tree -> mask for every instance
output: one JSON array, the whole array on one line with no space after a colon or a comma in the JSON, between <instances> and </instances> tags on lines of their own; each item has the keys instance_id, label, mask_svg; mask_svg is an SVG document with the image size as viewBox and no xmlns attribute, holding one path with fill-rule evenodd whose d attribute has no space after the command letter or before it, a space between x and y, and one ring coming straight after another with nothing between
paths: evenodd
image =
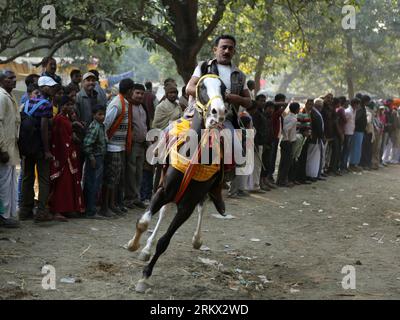
<instances>
[{"instance_id":1,"label":"tree","mask_svg":"<svg viewBox=\"0 0 400 320\"><path fill-rule=\"evenodd\" d=\"M196 65L196 56L223 16L228 0L201 1L197 0L164 0L156 1L152 1L140 1L139 7L120 11L118 18L127 29L135 36L139 36L148 47L153 48L155 44L163 48L170 53L176 64L178 72L186 83L190 78L192 72ZM135 19L131 17L140 17Z\"/></svg>"},{"instance_id":2,"label":"tree","mask_svg":"<svg viewBox=\"0 0 400 320\"><path fill-rule=\"evenodd\" d=\"M393 85L398 74L400 66L397 62L397 57L393 54L400 46L398 38L399 33L398 10L396 3L392 1L368 0L347 3L356 6L356 29L343 29L342 22L343 17L342 10L342 1L318 2L312 11L305 12L300 18L308 47L308 51L300 67L301 80L297 82L297 89L315 92L315 89L332 91L336 94L347 94L351 97L358 91L364 91L381 95L390 95L394 93Z\"/></svg>"},{"instance_id":3,"label":"tree","mask_svg":"<svg viewBox=\"0 0 400 320\"><path fill-rule=\"evenodd\" d=\"M111 1L91 0L74 1L73 5L69 2L57 1L52 5L55 9L55 17L56 25L55 29L42 29L42 20L47 15L41 13L43 6L43 1L37 0L22 0L16 1L4 0L0 0L0 28L2 31L0 34L0 53L8 58L0 60L0 64L4 64L9 62L20 56L43 49L48 50L47 55L51 56L60 48L64 45L78 40L91 39L99 43L104 43L107 39L107 33L114 30L117 31L113 26L112 20L114 17L112 12L115 7Z\"/></svg>"}]
</instances>

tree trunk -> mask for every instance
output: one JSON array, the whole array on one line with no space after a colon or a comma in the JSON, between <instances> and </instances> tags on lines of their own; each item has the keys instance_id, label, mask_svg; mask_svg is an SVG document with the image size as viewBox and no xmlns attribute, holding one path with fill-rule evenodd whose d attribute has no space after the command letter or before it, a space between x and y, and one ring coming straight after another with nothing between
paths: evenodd
<instances>
[{"instance_id":1,"label":"tree trunk","mask_svg":"<svg viewBox=\"0 0 400 320\"><path fill-rule=\"evenodd\" d=\"M255 93L257 93L260 89L260 82L265 61L267 55L265 47L263 47L263 49L257 61L256 67L255 70L255 80L254 78L255 84Z\"/></svg>"},{"instance_id":2,"label":"tree trunk","mask_svg":"<svg viewBox=\"0 0 400 320\"><path fill-rule=\"evenodd\" d=\"M345 34L346 48L347 57L346 72L346 77L348 92L349 99L352 99L354 96L354 91L355 93L354 86L354 81L353 76L354 66L353 57L354 59L353 50L353 43L351 35Z\"/></svg>"},{"instance_id":3,"label":"tree trunk","mask_svg":"<svg viewBox=\"0 0 400 320\"><path fill-rule=\"evenodd\" d=\"M226 0L218 0L215 12L207 26L200 32L197 19L199 9L198 0L183 0L179 1L173 0L162 0L162 4L166 9L169 18L171 22L171 29L175 37L171 37L156 27L152 28L151 23L146 31L149 37L153 39L155 43L166 49L172 56L176 64L178 73L187 84L196 66L196 58L198 53L219 22L222 18L226 8ZM136 28L140 29L140 24L135 24Z\"/></svg>"},{"instance_id":4,"label":"tree trunk","mask_svg":"<svg viewBox=\"0 0 400 320\"><path fill-rule=\"evenodd\" d=\"M174 55L172 56L176 64L178 73L182 78L185 84L187 84L190 79L197 64L197 54L194 54L188 55L186 49L185 52L179 55Z\"/></svg>"},{"instance_id":5,"label":"tree trunk","mask_svg":"<svg viewBox=\"0 0 400 320\"><path fill-rule=\"evenodd\" d=\"M268 17L273 17L273 10L274 0L265 0L265 9L267 16L264 21L263 28L263 40L261 44L260 52L255 69L255 94L260 90L260 82L262 74L264 67L265 60L267 56L268 50L268 46L267 44L270 39L273 32L273 26L272 22L273 20Z\"/></svg>"},{"instance_id":6,"label":"tree trunk","mask_svg":"<svg viewBox=\"0 0 400 320\"><path fill-rule=\"evenodd\" d=\"M299 73L297 69L289 73L285 73L282 81L278 89L278 93L286 94L289 86L292 81L297 77L298 73Z\"/></svg>"}]
</instances>

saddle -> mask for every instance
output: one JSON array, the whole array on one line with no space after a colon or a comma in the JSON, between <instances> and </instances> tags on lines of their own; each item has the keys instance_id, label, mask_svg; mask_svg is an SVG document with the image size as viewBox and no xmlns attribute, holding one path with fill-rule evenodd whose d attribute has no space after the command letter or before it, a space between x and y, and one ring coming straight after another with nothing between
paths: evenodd
<instances>
[{"instance_id":1,"label":"saddle","mask_svg":"<svg viewBox=\"0 0 400 320\"><path fill-rule=\"evenodd\" d=\"M169 133L170 136L177 137L176 141L171 148L170 155L170 164L177 170L184 173L188 170L191 160L187 157L183 155L179 152L180 147L187 141L187 137L188 132L191 127L191 120L182 118L172 123L172 127ZM216 164L205 164L198 163L194 164L195 168L193 176L191 177L193 180L203 182L208 180L219 171L221 166L220 163Z\"/></svg>"},{"instance_id":2,"label":"saddle","mask_svg":"<svg viewBox=\"0 0 400 320\"><path fill-rule=\"evenodd\" d=\"M196 181L204 182L210 179L216 174L218 175L208 194L215 206L217 210L221 215L225 215L225 204L222 197L222 186L224 167L222 154L220 151L220 163L216 164L200 164L202 163L191 164L191 160L178 152L183 143L186 142L187 136L189 129L194 129L199 135L200 132L198 124L200 115L195 111L193 117L183 117L177 120L172 123L168 132L169 146L168 148L169 164L185 175L175 199L175 203L178 203L182 197L192 179ZM160 186L162 185L167 166L164 166L160 182ZM200 156L199 147L194 156ZM200 141L202 144L204 141Z\"/></svg>"}]
</instances>

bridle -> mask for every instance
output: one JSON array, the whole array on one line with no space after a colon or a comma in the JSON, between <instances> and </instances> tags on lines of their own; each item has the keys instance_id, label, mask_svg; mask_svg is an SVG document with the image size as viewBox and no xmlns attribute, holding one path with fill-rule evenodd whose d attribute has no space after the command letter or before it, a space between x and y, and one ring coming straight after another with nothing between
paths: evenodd
<instances>
[{"instance_id":1,"label":"bridle","mask_svg":"<svg viewBox=\"0 0 400 320\"><path fill-rule=\"evenodd\" d=\"M206 74L201 77L198 82L196 86L196 101L195 106L200 115L202 115L204 123L206 123L206 119L209 107L211 104L213 100L220 99L224 102L224 98L220 95L216 95L212 97L210 97L206 104L203 104L200 100L199 91L200 85L204 79L209 78L213 78L218 79L221 81L219 76L214 74Z\"/></svg>"}]
</instances>

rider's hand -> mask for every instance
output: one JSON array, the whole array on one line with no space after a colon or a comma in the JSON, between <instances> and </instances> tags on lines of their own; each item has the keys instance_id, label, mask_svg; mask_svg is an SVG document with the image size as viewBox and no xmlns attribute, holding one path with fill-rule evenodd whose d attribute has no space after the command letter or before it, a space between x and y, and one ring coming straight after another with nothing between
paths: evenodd
<instances>
[{"instance_id":1,"label":"rider's hand","mask_svg":"<svg viewBox=\"0 0 400 320\"><path fill-rule=\"evenodd\" d=\"M225 96L225 100L229 103L239 105L241 102L242 97L239 95L234 94L230 93L227 93Z\"/></svg>"}]
</instances>

